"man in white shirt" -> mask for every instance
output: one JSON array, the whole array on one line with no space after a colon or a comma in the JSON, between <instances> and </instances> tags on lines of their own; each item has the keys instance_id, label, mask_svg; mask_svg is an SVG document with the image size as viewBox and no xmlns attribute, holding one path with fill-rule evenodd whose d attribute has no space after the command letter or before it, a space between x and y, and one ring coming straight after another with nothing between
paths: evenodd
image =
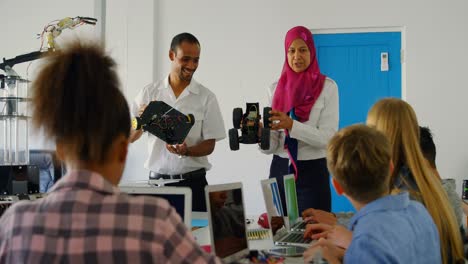
<instances>
[{"instance_id":1,"label":"man in white shirt","mask_svg":"<svg viewBox=\"0 0 468 264\"><path fill-rule=\"evenodd\" d=\"M211 168L207 156L213 152L216 141L225 138L225 130L223 120L215 94L192 78L198 66L200 54L200 45L196 37L189 33L182 33L175 36L172 40L169 55L171 62L171 71L167 77L143 88L136 97L132 105L132 114L139 117L148 104L152 101L163 101L177 110L185 114L194 114L195 122L184 142L176 145L170 145L148 133L148 148L149 156L144 165L150 172L150 179L182 179L178 183L165 184L171 186L186 186L192 188L192 210L197 211L206 211L204 188L207 184L205 172ZM132 142L140 138L143 132L142 130L133 130L130 138Z\"/></svg>"}]
</instances>

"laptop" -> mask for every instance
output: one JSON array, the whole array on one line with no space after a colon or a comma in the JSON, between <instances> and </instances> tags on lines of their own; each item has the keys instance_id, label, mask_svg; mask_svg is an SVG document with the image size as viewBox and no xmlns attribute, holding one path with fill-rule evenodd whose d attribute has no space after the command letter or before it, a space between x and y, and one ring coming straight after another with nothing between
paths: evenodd
<instances>
[{"instance_id":1,"label":"laptop","mask_svg":"<svg viewBox=\"0 0 468 264\"><path fill-rule=\"evenodd\" d=\"M283 178L285 193L286 209L289 220L289 225L291 230L296 231L304 232L306 228L306 225L311 222L304 222L301 216L298 208L297 195L296 186L296 182L294 174L287 174Z\"/></svg>"},{"instance_id":2,"label":"laptop","mask_svg":"<svg viewBox=\"0 0 468 264\"><path fill-rule=\"evenodd\" d=\"M248 256L249 252L247 237L245 215L244 201L242 189L242 183L237 183L213 185L209 185L205 187L206 203L207 204L209 227L211 239L211 251L224 261L228 263L230 262L239 261Z\"/></svg>"},{"instance_id":3,"label":"laptop","mask_svg":"<svg viewBox=\"0 0 468 264\"><path fill-rule=\"evenodd\" d=\"M156 197L164 199L168 201L171 206L175 208L176 212L178 213L189 230L191 229L192 213L192 192L190 188L180 187L160 187L138 186L119 186L120 190L125 193L132 195L143 195Z\"/></svg>"},{"instance_id":4,"label":"laptop","mask_svg":"<svg viewBox=\"0 0 468 264\"><path fill-rule=\"evenodd\" d=\"M308 247L312 241L311 239L304 239L303 234L305 233L302 231L292 230L291 225L290 215L284 217L284 212L282 206L277 182L275 178L269 178L271 179L262 180L261 184L268 216L268 220L270 224L270 229L272 234L274 245L281 246L291 246ZM275 226L275 222L281 221L283 222ZM292 204L295 201L291 200ZM282 225L283 226L279 228L278 227ZM273 217L275 219L272 221ZM277 228L279 229L275 230Z\"/></svg>"}]
</instances>

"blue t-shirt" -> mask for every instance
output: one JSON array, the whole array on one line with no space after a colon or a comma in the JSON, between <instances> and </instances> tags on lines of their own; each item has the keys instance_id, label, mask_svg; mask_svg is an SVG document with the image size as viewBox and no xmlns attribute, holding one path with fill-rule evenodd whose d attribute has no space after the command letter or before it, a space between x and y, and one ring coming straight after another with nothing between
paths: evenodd
<instances>
[{"instance_id":1,"label":"blue t-shirt","mask_svg":"<svg viewBox=\"0 0 468 264\"><path fill-rule=\"evenodd\" d=\"M425 208L421 203L410 200L408 193L404 192L397 195L389 195L378 199L368 204L355 214L351 220L349 226L349 230L353 231L353 237L350 245L346 252L344 259L344 263L441 263L440 243L438 231L431 217Z\"/></svg>"}]
</instances>

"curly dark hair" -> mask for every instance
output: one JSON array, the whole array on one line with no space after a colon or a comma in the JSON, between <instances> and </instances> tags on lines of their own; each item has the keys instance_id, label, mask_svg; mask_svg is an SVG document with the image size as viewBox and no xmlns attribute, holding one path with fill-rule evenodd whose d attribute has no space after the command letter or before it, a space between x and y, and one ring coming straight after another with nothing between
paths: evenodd
<instances>
[{"instance_id":1,"label":"curly dark hair","mask_svg":"<svg viewBox=\"0 0 468 264\"><path fill-rule=\"evenodd\" d=\"M104 50L99 44L91 42L74 41L61 49L45 57L45 61L32 84L32 103L33 115L32 119L34 127L43 128L46 136L65 145L70 155L76 155L72 157L82 161L104 161L113 141L119 135L129 136L130 130L130 116L127 102L119 87L119 83L116 71L116 63Z\"/></svg>"}]
</instances>

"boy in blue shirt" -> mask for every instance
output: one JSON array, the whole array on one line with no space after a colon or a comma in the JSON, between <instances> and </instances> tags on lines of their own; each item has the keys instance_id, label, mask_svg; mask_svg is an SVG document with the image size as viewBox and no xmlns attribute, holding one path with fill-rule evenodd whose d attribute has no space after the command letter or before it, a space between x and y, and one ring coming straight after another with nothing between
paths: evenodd
<instances>
[{"instance_id":1,"label":"boy in blue shirt","mask_svg":"<svg viewBox=\"0 0 468 264\"><path fill-rule=\"evenodd\" d=\"M347 231L335 226L319 225L324 237L310 247L304 255L305 262L309 262L320 251L323 257L330 263L441 263L440 246L438 231L431 217L423 205L409 199L408 193L403 193L396 195L390 195L390 177L392 168L390 144L383 134L372 128L362 125L354 125L341 130L333 136L328 145L327 152L327 165L333 176L333 184L338 194L342 194L349 199L358 212L352 218ZM343 240L339 241L334 238L332 243L330 237L338 231L342 232L341 237L349 237L350 243ZM315 228L309 228L305 233L310 233Z\"/></svg>"}]
</instances>

